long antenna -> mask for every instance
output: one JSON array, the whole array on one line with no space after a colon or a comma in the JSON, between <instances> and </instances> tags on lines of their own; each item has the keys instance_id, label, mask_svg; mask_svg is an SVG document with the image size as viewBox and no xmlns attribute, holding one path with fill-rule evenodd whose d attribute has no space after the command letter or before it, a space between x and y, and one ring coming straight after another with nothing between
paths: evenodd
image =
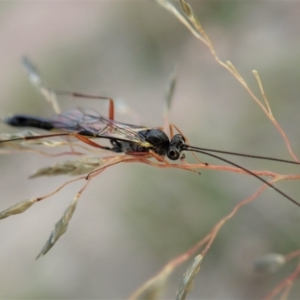
<instances>
[{"instance_id":1,"label":"long antenna","mask_svg":"<svg viewBox=\"0 0 300 300\"><path fill-rule=\"evenodd\" d=\"M286 163L295 164L300 164L300 162L296 161L286 160L277 158L261 156L254 155L250 154L246 154L234 152L228 151L218 150L206 148L189 146L188 147L196 149L201 151L210 152L220 153L225 154L237 156L252 158L259 159L274 161L282 162Z\"/></svg>"},{"instance_id":2,"label":"long antenna","mask_svg":"<svg viewBox=\"0 0 300 300\"><path fill-rule=\"evenodd\" d=\"M207 152L206 151L210 151L208 149L205 151L203 149L205 148L200 148L187 145L186 145L181 149L187 151L191 151L204 154L215 158L219 160L223 161L240 169L255 177L276 191L284 197L286 198L295 204L300 207L300 203L299 203L288 195L277 188L266 180L261 177L257 175L253 172L233 162L216 155L211 153ZM260 157L244 154L239 155L248 157L264 159L269 159L271 158L267 158L259 156ZM230 152L228 153L224 151L213 150L213 151L227 154L231 154L233 155L236 153ZM300 164L296 162L282 160L278 159L270 159L273 160L280 161L290 163L295 163Z\"/></svg>"}]
</instances>

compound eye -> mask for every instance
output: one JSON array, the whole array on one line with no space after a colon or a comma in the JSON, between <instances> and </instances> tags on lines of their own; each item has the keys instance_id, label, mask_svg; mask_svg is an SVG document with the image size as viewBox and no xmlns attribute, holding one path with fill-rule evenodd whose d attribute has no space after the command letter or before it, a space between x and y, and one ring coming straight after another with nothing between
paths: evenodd
<instances>
[{"instance_id":1,"label":"compound eye","mask_svg":"<svg viewBox=\"0 0 300 300\"><path fill-rule=\"evenodd\" d=\"M172 160L176 160L179 159L180 155L180 152L177 150L173 149L169 149L167 154L168 158Z\"/></svg>"}]
</instances>

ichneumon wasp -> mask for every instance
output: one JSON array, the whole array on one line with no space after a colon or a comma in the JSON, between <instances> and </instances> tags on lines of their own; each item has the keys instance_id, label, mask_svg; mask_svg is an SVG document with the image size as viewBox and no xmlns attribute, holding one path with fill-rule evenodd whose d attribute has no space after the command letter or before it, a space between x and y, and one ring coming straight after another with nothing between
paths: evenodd
<instances>
[{"instance_id":1,"label":"ichneumon wasp","mask_svg":"<svg viewBox=\"0 0 300 300\"><path fill-rule=\"evenodd\" d=\"M8 126L36 128L53 132L49 134L37 135L30 135L24 134L14 138L0 139L0 145L9 145L29 143L55 137L62 137L69 141L74 138L94 148L98 149L100 153L113 154L103 158L101 164L96 165L92 170L88 171L86 176L78 178L88 180L64 214L62 219L58 222L48 241L38 256L44 255L64 232L73 213L78 199L90 180L108 167L123 162L139 162L162 168L173 167L193 171L198 168L211 167L206 163L202 163L196 158L200 164L190 164L185 161L185 152L200 153L222 161L234 167L233 171L248 174L253 176L295 204L300 206L298 202L277 188L271 183L254 172L214 153L218 153L294 164L300 164L299 162L276 158L231 152L191 146L187 139L177 127L166 120L166 126L153 128L114 121L114 100L107 97L86 95L78 93L55 91L45 85L36 69L28 59L24 57L23 64L31 81L38 87L40 91L52 105L56 113L52 118L45 118L20 114L7 117L2 119ZM104 117L94 110L89 108L75 108L61 113L56 100L56 96L69 96L103 100L109 101L109 117ZM0 213L0 219L5 218L11 215L23 212L34 203L50 196L62 188L66 183L51 194L17 204ZM73 149L75 144L70 142L71 150L68 154L81 155ZM110 140L110 146L102 145L102 140ZM174 85L174 77L171 79L170 98ZM166 133L167 129L170 133L170 138ZM179 159L179 163L172 163Z\"/></svg>"}]
</instances>

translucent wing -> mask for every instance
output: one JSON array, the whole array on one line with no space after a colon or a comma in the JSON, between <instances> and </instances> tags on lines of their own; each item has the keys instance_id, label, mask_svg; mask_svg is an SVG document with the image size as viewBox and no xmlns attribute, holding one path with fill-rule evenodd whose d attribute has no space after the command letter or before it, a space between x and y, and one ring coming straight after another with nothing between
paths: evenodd
<instances>
[{"instance_id":1,"label":"translucent wing","mask_svg":"<svg viewBox=\"0 0 300 300\"><path fill-rule=\"evenodd\" d=\"M106 138L124 140L138 143L140 142L144 142L144 139L138 133L139 131L148 129L148 127L145 127L134 125L118 122L111 120L100 115L99 113L92 109L86 108L76 108L64 112L55 116L51 118L51 123L54 127L54 128L72 132L86 132L87 135L101 138Z\"/></svg>"}]
</instances>

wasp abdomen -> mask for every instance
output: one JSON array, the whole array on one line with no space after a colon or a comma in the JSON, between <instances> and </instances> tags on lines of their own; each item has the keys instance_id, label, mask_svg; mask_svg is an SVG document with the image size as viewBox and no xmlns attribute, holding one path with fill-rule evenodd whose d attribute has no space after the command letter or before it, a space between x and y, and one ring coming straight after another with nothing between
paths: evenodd
<instances>
[{"instance_id":1,"label":"wasp abdomen","mask_svg":"<svg viewBox=\"0 0 300 300\"><path fill-rule=\"evenodd\" d=\"M41 118L31 116L23 115L13 115L15 116L8 117L5 121L6 124L17 127L32 127L46 130L50 130L54 128L54 127L49 120Z\"/></svg>"}]
</instances>

